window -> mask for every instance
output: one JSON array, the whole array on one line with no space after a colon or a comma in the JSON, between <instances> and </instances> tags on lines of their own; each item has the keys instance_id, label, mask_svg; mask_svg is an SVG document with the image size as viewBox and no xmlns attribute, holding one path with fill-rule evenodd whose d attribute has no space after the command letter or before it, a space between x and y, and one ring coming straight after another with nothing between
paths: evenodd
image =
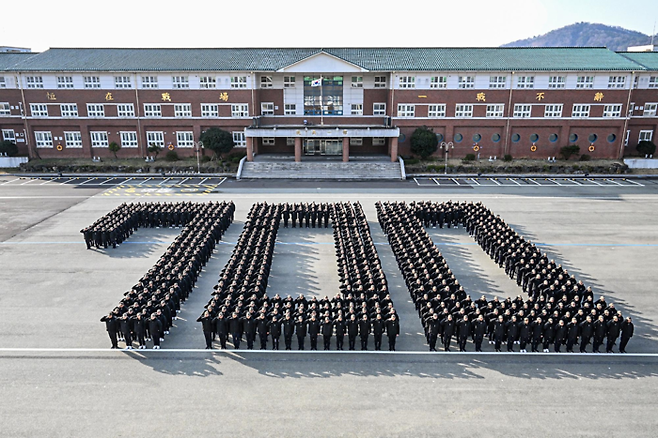
<instances>
[{"instance_id":1,"label":"window","mask_svg":"<svg viewBox=\"0 0 658 438\"><path fill-rule=\"evenodd\" d=\"M430 88L446 88L447 86L447 77L445 76L435 76L430 78Z\"/></svg>"},{"instance_id":2,"label":"window","mask_svg":"<svg viewBox=\"0 0 658 438\"><path fill-rule=\"evenodd\" d=\"M0 102L0 116L7 116L11 115L10 107L9 103L5 102Z\"/></svg>"},{"instance_id":3,"label":"window","mask_svg":"<svg viewBox=\"0 0 658 438\"><path fill-rule=\"evenodd\" d=\"M629 141L630 137L631 130L627 130L626 133L624 140L624 146L628 146Z\"/></svg>"},{"instance_id":4,"label":"window","mask_svg":"<svg viewBox=\"0 0 658 438\"><path fill-rule=\"evenodd\" d=\"M656 116L658 108L658 103L647 103L644 105L644 109L643 116L648 117L652 117Z\"/></svg>"},{"instance_id":5,"label":"window","mask_svg":"<svg viewBox=\"0 0 658 438\"><path fill-rule=\"evenodd\" d=\"M52 135L50 131L35 131L35 135L36 145L37 148L44 148L53 146L53 142Z\"/></svg>"},{"instance_id":6,"label":"window","mask_svg":"<svg viewBox=\"0 0 658 438\"><path fill-rule=\"evenodd\" d=\"M594 77L592 76L578 76L577 79L576 88L581 88L579 89L588 88L593 88Z\"/></svg>"},{"instance_id":7,"label":"window","mask_svg":"<svg viewBox=\"0 0 658 438\"><path fill-rule=\"evenodd\" d=\"M164 140L164 136L162 131L148 131L146 132L147 144L150 146L154 146L152 145L158 146L162 148L164 148L165 145Z\"/></svg>"},{"instance_id":8,"label":"window","mask_svg":"<svg viewBox=\"0 0 658 438\"><path fill-rule=\"evenodd\" d=\"M590 109L590 105L578 104L574 104L573 106L572 113L572 117L577 118L584 118L589 117Z\"/></svg>"},{"instance_id":9,"label":"window","mask_svg":"<svg viewBox=\"0 0 658 438\"><path fill-rule=\"evenodd\" d=\"M61 117L78 117L78 111L77 104L61 104L60 107L61 113Z\"/></svg>"},{"instance_id":10,"label":"window","mask_svg":"<svg viewBox=\"0 0 658 438\"><path fill-rule=\"evenodd\" d=\"M653 76L649 78L648 87L649 88L658 88L658 76ZM2 87L2 83L0 80L0 88Z\"/></svg>"},{"instance_id":11,"label":"window","mask_svg":"<svg viewBox=\"0 0 658 438\"><path fill-rule=\"evenodd\" d=\"M43 84L43 80L41 76L27 76L26 79L26 87L29 88L44 88Z\"/></svg>"},{"instance_id":12,"label":"window","mask_svg":"<svg viewBox=\"0 0 658 438\"><path fill-rule=\"evenodd\" d=\"M234 104L232 105L231 106L231 117L248 117L248 104Z\"/></svg>"},{"instance_id":13,"label":"window","mask_svg":"<svg viewBox=\"0 0 658 438\"><path fill-rule=\"evenodd\" d=\"M532 106L527 104L515 104L514 109L513 117L518 118L527 118L531 117L531 114Z\"/></svg>"},{"instance_id":14,"label":"window","mask_svg":"<svg viewBox=\"0 0 658 438\"><path fill-rule=\"evenodd\" d=\"M386 76L375 76L374 79L374 88L386 88L387 85L385 84L387 83Z\"/></svg>"},{"instance_id":15,"label":"window","mask_svg":"<svg viewBox=\"0 0 658 438\"><path fill-rule=\"evenodd\" d=\"M84 87L88 89L92 88L96 89L101 87L100 82L100 78L96 76L87 76L83 77Z\"/></svg>"},{"instance_id":16,"label":"window","mask_svg":"<svg viewBox=\"0 0 658 438\"><path fill-rule=\"evenodd\" d=\"M411 76L401 76L399 79L399 88L415 88L415 77Z\"/></svg>"},{"instance_id":17,"label":"window","mask_svg":"<svg viewBox=\"0 0 658 438\"><path fill-rule=\"evenodd\" d=\"M490 76L489 83L489 88L505 88L506 84L506 77L504 76Z\"/></svg>"},{"instance_id":18,"label":"window","mask_svg":"<svg viewBox=\"0 0 658 438\"><path fill-rule=\"evenodd\" d=\"M296 104L285 104L284 107L284 114L287 115L296 115Z\"/></svg>"},{"instance_id":19,"label":"window","mask_svg":"<svg viewBox=\"0 0 658 438\"><path fill-rule=\"evenodd\" d=\"M610 118L621 117L622 105L620 104L613 104L609 105L605 105L604 108L603 117Z\"/></svg>"},{"instance_id":20,"label":"window","mask_svg":"<svg viewBox=\"0 0 658 438\"><path fill-rule=\"evenodd\" d=\"M247 77L245 76L233 76L235 77L231 77L231 88L246 88L247 86Z\"/></svg>"},{"instance_id":21,"label":"window","mask_svg":"<svg viewBox=\"0 0 658 438\"><path fill-rule=\"evenodd\" d=\"M141 81L142 79L142 88L149 89L149 88L156 89L158 88L158 80L157 76L142 76Z\"/></svg>"},{"instance_id":22,"label":"window","mask_svg":"<svg viewBox=\"0 0 658 438\"><path fill-rule=\"evenodd\" d=\"M470 76L459 76L458 79L458 88L463 89L475 88L474 87L474 77Z\"/></svg>"},{"instance_id":23,"label":"window","mask_svg":"<svg viewBox=\"0 0 658 438\"><path fill-rule=\"evenodd\" d=\"M91 139L91 143L92 147L108 147L109 145L107 132L105 131L91 131L90 133Z\"/></svg>"},{"instance_id":24,"label":"window","mask_svg":"<svg viewBox=\"0 0 658 438\"><path fill-rule=\"evenodd\" d=\"M273 86L273 80L271 76L261 76L260 79L260 88L272 88Z\"/></svg>"},{"instance_id":25,"label":"window","mask_svg":"<svg viewBox=\"0 0 658 438\"><path fill-rule=\"evenodd\" d=\"M177 134L177 147L182 148L190 148L194 147L194 137L192 131L179 131L175 134Z\"/></svg>"},{"instance_id":26,"label":"window","mask_svg":"<svg viewBox=\"0 0 658 438\"><path fill-rule=\"evenodd\" d=\"M284 76L284 88L294 88L295 86L295 77L293 76Z\"/></svg>"},{"instance_id":27,"label":"window","mask_svg":"<svg viewBox=\"0 0 658 438\"><path fill-rule=\"evenodd\" d=\"M519 76L517 79L517 88L522 89L530 89L534 88L534 76Z\"/></svg>"},{"instance_id":28,"label":"window","mask_svg":"<svg viewBox=\"0 0 658 438\"><path fill-rule=\"evenodd\" d=\"M219 117L218 108L218 104L201 104L201 116L204 117Z\"/></svg>"},{"instance_id":29,"label":"window","mask_svg":"<svg viewBox=\"0 0 658 438\"><path fill-rule=\"evenodd\" d=\"M545 106L544 117L547 118L558 118L562 117L563 105L564 104L551 104Z\"/></svg>"},{"instance_id":30,"label":"window","mask_svg":"<svg viewBox=\"0 0 658 438\"><path fill-rule=\"evenodd\" d=\"M48 117L48 109L46 104L30 104L30 108L32 117Z\"/></svg>"},{"instance_id":31,"label":"window","mask_svg":"<svg viewBox=\"0 0 658 438\"><path fill-rule=\"evenodd\" d=\"M363 104L352 104L351 107L351 114L354 115L363 115Z\"/></svg>"},{"instance_id":32,"label":"window","mask_svg":"<svg viewBox=\"0 0 658 438\"><path fill-rule=\"evenodd\" d=\"M118 104L117 107L117 113L118 117L126 118L133 117L135 116L134 105L132 104Z\"/></svg>"},{"instance_id":33,"label":"window","mask_svg":"<svg viewBox=\"0 0 658 438\"><path fill-rule=\"evenodd\" d=\"M5 141L9 141L15 143L16 143L15 133L13 129L3 129L2 132L2 140Z\"/></svg>"},{"instance_id":34,"label":"window","mask_svg":"<svg viewBox=\"0 0 658 438\"><path fill-rule=\"evenodd\" d=\"M624 76L610 76L609 79L608 84L608 88L624 88L625 84L626 77Z\"/></svg>"},{"instance_id":35,"label":"window","mask_svg":"<svg viewBox=\"0 0 658 438\"><path fill-rule=\"evenodd\" d=\"M200 88L205 89L217 88L216 87L216 82L217 82L215 77L209 77L205 76L207 77L201 77L199 78L200 84Z\"/></svg>"},{"instance_id":36,"label":"window","mask_svg":"<svg viewBox=\"0 0 658 438\"><path fill-rule=\"evenodd\" d=\"M504 104L494 104L492 105L487 105L486 113L486 117L498 118L504 116Z\"/></svg>"},{"instance_id":37,"label":"window","mask_svg":"<svg viewBox=\"0 0 658 438\"><path fill-rule=\"evenodd\" d=\"M641 130L639 133L639 137L638 141L640 142L645 141L651 141L652 139L653 130Z\"/></svg>"},{"instance_id":38,"label":"window","mask_svg":"<svg viewBox=\"0 0 658 438\"><path fill-rule=\"evenodd\" d=\"M363 86L363 77L361 76L355 76L351 77L351 86L354 88L362 88Z\"/></svg>"},{"instance_id":39,"label":"window","mask_svg":"<svg viewBox=\"0 0 658 438\"><path fill-rule=\"evenodd\" d=\"M82 139L80 131L75 131L73 132L64 132L65 144L67 148L82 148Z\"/></svg>"},{"instance_id":40,"label":"window","mask_svg":"<svg viewBox=\"0 0 658 438\"><path fill-rule=\"evenodd\" d=\"M121 131L120 134L121 148L137 148L138 146L137 133L134 131Z\"/></svg>"},{"instance_id":41,"label":"window","mask_svg":"<svg viewBox=\"0 0 658 438\"><path fill-rule=\"evenodd\" d=\"M428 117L435 118L445 117L446 115L446 104L433 104L428 106Z\"/></svg>"},{"instance_id":42,"label":"window","mask_svg":"<svg viewBox=\"0 0 658 438\"><path fill-rule=\"evenodd\" d=\"M471 104L457 104L455 108L455 117L472 117L473 115L473 105Z\"/></svg>"},{"instance_id":43,"label":"window","mask_svg":"<svg viewBox=\"0 0 658 438\"><path fill-rule=\"evenodd\" d=\"M294 146L295 144L295 138L287 137L286 140L286 145L289 146Z\"/></svg>"},{"instance_id":44,"label":"window","mask_svg":"<svg viewBox=\"0 0 658 438\"><path fill-rule=\"evenodd\" d=\"M372 138L372 145L375 146L381 146L386 145L386 138L382 137L376 137Z\"/></svg>"},{"instance_id":45,"label":"window","mask_svg":"<svg viewBox=\"0 0 658 438\"><path fill-rule=\"evenodd\" d=\"M87 116L90 117L105 117L104 109L104 105L102 104L87 104Z\"/></svg>"},{"instance_id":46,"label":"window","mask_svg":"<svg viewBox=\"0 0 658 438\"><path fill-rule=\"evenodd\" d=\"M72 77L68 76L58 76L57 79L57 88L66 88L70 89L74 88L73 81Z\"/></svg>"},{"instance_id":47,"label":"window","mask_svg":"<svg viewBox=\"0 0 658 438\"><path fill-rule=\"evenodd\" d=\"M262 102L261 105L261 115L274 115L274 103L270 102Z\"/></svg>"},{"instance_id":48,"label":"window","mask_svg":"<svg viewBox=\"0 0 658 438\"><path fill-rule=\"evenodd\" d=\"M352 146L362 146L363 144L363 138L361 138L351 137L349 140L349 145Z\"/></svg>"},{"instance_id":49,"label":"window","mask_svg":"<svg viewBox=\"0 0 658 438\"><path fill-rule=\"evenodd\" d=\"M188 117L192 117L191 104L175 104L174 107L174 116L179 118Z\"/></svg>"},{"instance_id":50,"label":"window","mask_svg":"<svg viewBox=\"0 0 658 438\"><path fill-rule=\"evenodd\" d=\"M275 145L275 138L271 137L265 137L261 139L261 143L262 145L271 146Z\"/></svg>"},{"instance_id":51,"label":"window","mask_svg":"<svg viewBox=\"0 0 658 438\"><path fill-rule=\"evenodd\" d=\"M415 115L415 105L409 104L398 104L397 113L398 117L414 117Z\"/></svg>"},{"instance_id":52,"label":"window","mask_svg":"<svg viewBox=\"0 0 658 438\"><path fill-rule=\"evenodd\" d=\"M161 109L161 105L159 104L144 104L144 117L161 117L162 115Z\"/></svg>"},{"instance_id":53,"label":"window","mask_svg":"<svg viewBox=\"0 0 658 438\"><path fill-rule=\"evenodd\" d=\"M176 89L180 89L189 88L189 81L187 76L173 76L172 79L172 88Z\"/></svg>"},{"instance_id":54,"label":"window","mask_svg":"<svg viewBox=\"0 0 658 438\"><path fill-rule=\"evenodd\" d=\"M1 76L0 77L0 88L6 88L6 82L5 77Z\"/></svg>"},{"instance_id":55,"label":"window","mask_svg":"<svg viewBox=\"0 0 658 438\"><path fill-rule=\"evenodd\" d=\"M129 76L115 76L114 79L115 84L115 88L132 88L132 86L131 81Z\"/></svg>"},{"instance_id":56,"label":"window","mask_svg":"<svg viewBox=\"0 0 658 438\"><path fill-rule=\"evenodd\" d=\"M565 88L565 79L567 79L563 76L550 76L549 79L548 88L556 88L554 89L561 88Z\"/></svg>"},{"instance_id":57,"label":"window","mask_svg":"<svg viewBox=\"0 0 658 438\"><path fill-rule=\"evenodd\" d=\"M321 78L313 76L304 76L304 90L303 94L304 104L304 115L343 115L343 92L344 80L343 76L329 76ZM314 86L314 84L318 84L321 80L322 86Z\"/></svg>"},{"instance_id":58,"label":"window","mask_svg":"<svg viewBox=\"0 0 658 438\"><path fill-rule=\"evenodd\" d=\"M373 115L386 115L386 103L373 103Z\"/></svg>"},{"instance_id":59,"label":"window","mask_svg":"<svg viewBox=\"0 0 658 438\"><path fill-rule=\"evenodd\" d=\"M246 139L244 131L239 131L235 132L232 132L233 139L234 143L234 147L239 148L247 147L246 146Z\"/></svg>"}]
</instances>

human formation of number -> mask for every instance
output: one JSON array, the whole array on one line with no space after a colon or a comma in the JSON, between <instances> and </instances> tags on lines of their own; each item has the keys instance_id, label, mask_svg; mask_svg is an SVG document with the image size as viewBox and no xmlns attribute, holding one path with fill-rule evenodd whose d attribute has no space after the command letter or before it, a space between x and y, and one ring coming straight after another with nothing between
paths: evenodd
<instances>
[{"instance_id":1,"label":"human formation of number","mask_svg":"<svg viewBox=\"0 0 658 438\"><path fill-rule=\"evenodd\" d=\"M480 203L449 202L376 203L377 216L381 227L387 237L421 321L430 351L435 351L439 339L447 352L454 336L461 351L466 351L468 339L479 353L486 338L498 350L513 351L516 344L523 353L529 345L532 352L560 352L563 344L568 352L586 352L589 344L596 353L604 343L607 352L612 352L619 338L619 351L623 353L634 330L633 321L601 296L595 301L592 289L586 286ZM326 349L343 350L343 340L347 337L349 350L355 350L358 337L361 350L367 350L369 338L373 337L375 350L380 350L383 336L387 334L389 351L395 350L400 325L363 208L359 203L284 204L258 203L252 206L240 236L203 313L196 321L201 322L208 350L218 339L220 348L239 349L243 339L251 350L259 339L260 349L278 349L281 336L286 350L291 350L296 337L295 349L304 350L306 338L310 338L310 350L317 350L320 336ZM103 318L114 349L121 340L130 350L135 342L144 349L151 340L154 349L158 349L216 245L233 220L235 209L233 202L123 204L82 231L88 248L117 246L140 227L182 227L182 231L153 268L131 289L111 312ZM330 221L332 226L340 281L337 294L331 298L267 295L267 287L279 226L301 228L327 227ZM459 282L424 228L464 227L482 248L527 294L528 298L487 299L485 295L473 300Z\"/></svg>"}]
</instances>

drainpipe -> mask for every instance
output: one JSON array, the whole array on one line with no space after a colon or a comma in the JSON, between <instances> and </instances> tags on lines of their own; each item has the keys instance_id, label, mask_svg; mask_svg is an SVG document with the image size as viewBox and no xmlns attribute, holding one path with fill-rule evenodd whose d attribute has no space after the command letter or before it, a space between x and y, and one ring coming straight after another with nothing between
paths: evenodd
<instances>
[{"instance_id":1,"label":"drainpipe","mask_svg":"<svg viewBox=\"0 0 658 438\"><path fill-rule=\"evenodd\" d=\"M624 121L624 125L623 130L620 136L620 146L618 159L623 160L624 150L624 144L625 140L631 113L630 104L632 96L632 92L634 85L634 81L636 73L634 70L632 73L629 89L626 107L627 109L627 113Z\"/></svg>"}]
</instances>

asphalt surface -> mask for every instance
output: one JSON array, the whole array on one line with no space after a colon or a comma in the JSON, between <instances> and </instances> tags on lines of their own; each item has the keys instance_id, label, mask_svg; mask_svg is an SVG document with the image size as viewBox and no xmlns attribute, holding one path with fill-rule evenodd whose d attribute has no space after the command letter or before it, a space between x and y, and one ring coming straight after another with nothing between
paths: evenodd
<instances>
[{"instance_id":1,"label":"asphalt surface","mask_svg":"<svg viewBox=\"0 0 658 438\"><path fill-rule=\"evenodd\" d=\"M0 370L2 436L142 436L151 435L369 436L655 436L658 378L658 316L654 269L658 238L654 225L658 187L652 180L637 180L637 184L470 185L419 185L414 180L395 182L278 182L225 180L189 187L149 181L154 187L129 187L125 184L65 184L36 180L20 185L9 175L0 177L0 285ZM618 355L464 354L427 354L421 328L393 256L377 223L374 202L382 200L480 200L548 253L635 320L636 334L626 350L648 356ZM403 324L397 354L290 353L165 351L203 348L203 337L196 319L230 253L253 201L280 202L361 201ZM236 202L236 219L211 259L161 351L108 351L109 340L99 319L152 266L177 233L176 229L140 230L116 250L86 250L78 231L122 202L203 201L227 199ZM268 293L335 295L336 267L330 230L286 230L280 231ZM462 230L428 230L465 289L474 296L515 296L520 291Z\"/></svg>"}]
</instances>

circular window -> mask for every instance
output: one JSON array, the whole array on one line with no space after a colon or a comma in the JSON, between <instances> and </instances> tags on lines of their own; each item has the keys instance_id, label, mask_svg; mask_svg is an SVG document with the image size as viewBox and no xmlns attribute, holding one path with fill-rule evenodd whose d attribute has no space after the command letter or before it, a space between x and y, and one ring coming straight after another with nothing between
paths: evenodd
<instances>
[{"instance_id":1,"label":"circular window","mask_svg":"<svg viewBox=\"0 0 658 438\"><path fill-rule=\"evenodd\" d=\"M538 141L539 139L539 135L535 133L533 133L532 135L531 133L530 139L533 143Z\"/></svg>"},{"instance_id":2,"label":"circular window","mask_svg":"<svg viewBox=\"0 0 658 438\"><path fill-rule=\"evenodd\" d=\"M496 133L497 134L493 134L491 140L495 143L499 142L501 138L500 134Z\"/></svg>"},{"instance_id":3,"label":"circular window","mask_svg":"<svg viewBox=\"0 0 658 438\"><path fill-rule=\"evenodd\" d=\"M519 142L521 138L520 134L516 133L518 134L513 134L511 138L514 143L515 143Z\"/></svg>"},{"instance_id":4,"label":"circular window","mask_svg":"<svg viewBox=\"0 0 658 438\"><path fill-rule=\"evenodd\" d=\"M607 136L607 140L610 144L611 143L615 142L616 138L616 135L614 134L610 134Z\"/></svg>"},{"instance_id":5,"label":"circular window","mask_svg":"<svg viewBox=\"0 0 658 438\"><path fill-rule=\"evenodd\" d=\"M554 133L549 136L549 141L553 143L557 142L558 140L558 135Z\"/></svg>"},{"instance_id":6,"label":"circular window","mask_svg":"<svg viewBox=\"0 0 658 438\"><path fill-rule=\"evenodd\" d=\"M478 142L481 141L482 137L480 134L474 134L472 138L474 142Z\"/></svg>"},{"instance_id":7,"label":"circular window","mask_svg":"<svg viewBox=\"0 0 658 438\"><path fill-rule=\"evenodd\" d=\"M462 141L463 139L463 135L459 133L454 135L454 141L458 143Z\"/></svg>"},{"instance_id":8,"label":"circular window","mask_svg":"<svg viewBox=\"0 0 658 438\"><path fill-rule=\"evenodd\" d=\"M573 133L569 135L569 140L571 143L575 143L578 139L578 135L574 133Z\"/></svg>"},{"instance_id":9,"label":"circular window","mask_svg":"<svg viewBox=\"0 0 658 438\"><path fill-rule=\"evenodd\" d=\"M439 133L437 133L436 136L438 142L442 142L444 138L443 134Z\"/></svg>"},{"instance_id":10,"label":"circular window","mask_svg":"<svg viewBox=\"0 0 658 438\"><path fill-rule=\"evenodd\" d=\"M588 137L589 142L592 143L596 142L596 141L598 138L599 137L595 134L590 134Z\"/></svg>"}]
</instances>

